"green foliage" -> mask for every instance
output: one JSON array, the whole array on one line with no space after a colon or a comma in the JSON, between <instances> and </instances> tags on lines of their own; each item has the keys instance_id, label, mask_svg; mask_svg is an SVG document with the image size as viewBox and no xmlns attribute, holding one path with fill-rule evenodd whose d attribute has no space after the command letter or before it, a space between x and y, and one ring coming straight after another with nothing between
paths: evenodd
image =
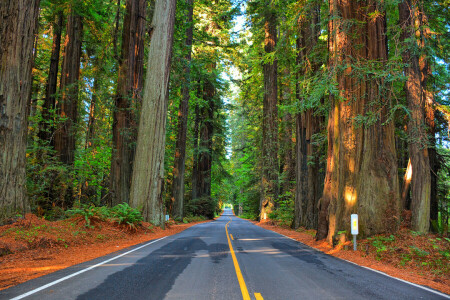
<instances>
[{"instance_id":1,"label":"green foliage","mask_svg":"<svg viewBox=\"0 0 450 300\"><path fill-rule=\"evenodd\" d=\"M382 257L382 254L389 249L389 243L395 241L395 236L393 235L388 236L390 237L381 236L377 236L369 238L368 239L375 248L376 248L377 258L379 261Z\"/></svg>"},{"instance_id":2,"label":"green foliage","mask_svg":"<svg viewBox=\"0 0 450 300\"><path fill-rule=\"evenodd\" d=\"M86 227L93 227L90 223L94 220L109 220L116 223L120 225L125 224L129 226L129 228L134 229L142 223L143 219L142 215L139 210L132 208L126 203L122 203L115 206L111 208L104 206L97 207L93 205L81 204L71 209L66 212L67 216L72 217L80 217L84 218Z\"/></svg>"},{"instance_id":3,"label":"green foliage","mask_svg":"<svg viewBox=\"0 0 450 300\"><path fill-rule=\"evenodd\" d=\"M126 224L131 228L135 230L136 226L140 225L143 220L143 218L139 210L132 208L126 203L121 203L123 204L119 204L114 207L110 209L110 219L116 222L120 225L121 224Z\"/></svg>"},{"instance_id":4,"label":"green foliage","mask_svg":"<svg viewBox=\"0 0 450 300\"><path fill-rule=\"evenodd\" d=\"M278 222L281 226L291 226L292 223L294 219L294 203L293 199L290 197L288 198L283 200L279 200L278 203L278 208L273 211L274 212L270 213L268 217L272 220L274 220Z\"/></svg>"},{"instance_id":5,"label":"green foliage","mask_svg":"<svg viewBox=\"0 0 450 300\"><path fill-rule=\"evenodd\" d=\"M104 219L108 217L108 210L101 207L96 207L93 205L81 204L78 206L73 208L66 211L66 215L69 217L80 217L84 218L85 222L85 226L90 228L91 227L91 221L95 219Z\"/></svg>"}]
</instances>

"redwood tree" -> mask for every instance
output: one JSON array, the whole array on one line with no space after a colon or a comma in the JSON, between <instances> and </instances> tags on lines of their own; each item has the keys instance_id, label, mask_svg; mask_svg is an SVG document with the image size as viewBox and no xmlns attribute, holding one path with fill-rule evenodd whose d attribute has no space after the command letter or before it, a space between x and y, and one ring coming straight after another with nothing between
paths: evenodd
<instances>
[{"instance_id":1,"label":"redwood tree","mask_svg":"<svg viewBox=\"0 0 450 300\"><path fill-rule=\"evenodd\" d=\"M115 105L113 125L113 149L111 162L110 185L110 205L113 206L120 203L129 202L129 198L134 154L134 145L136 141L137 117L137 110L141 101L141 96L143 81L144 43L146 6L147 4L145 0L127 0L122 39L122 49Z\"/></svg>"},{"instance_id":2,"label":"redwood tree","mask_svg":"<svg viewBox=\"0 0 450 300\"><path fill-rule=\"evenodd\" d=\"M406 97L411 116L408 124L409 146L409 155L410 155L412 175L411 180L411 193L412 229L421 232L428 232L429 227L431 184L431 178L430 165L427 144L427 133L425 127L425 95L422 90L421 73L419 63L419 56L417 53L417 46L415 38L419 23L419 13L417 0L414 4L409 0L405 0L399 4L399 21L402 31L401 38L404 43L409 40L408 47L404 49L402 55L405 66L404 70L407 80L405 85Z\"/></svg>"},{"instance_id":3,"label":"redwood tree","mask_svg":"<svg viewBox=\"0 0 450 300\"><path fill-rule=\"evenodd\" d=\"M134 159L132 182L130 194L130 206L141 209L144 219L156 225L164 226L163 201L162 197L164 178L164 167L165 135L168 100L168 85L173 41L176 0L156 0L152 26L152 39L149 53L147 74L145 83L143 101L139 125L135 161Z\"/></svg>"},{"instance_id":4,"label":"redwood tree","mask_svg":"<svg viewBox=\"0 0 450 300\"><path fill-rule=\"evenodd\" d=\"M185 166L186 146L187 130L188 112L190 97L191 77L190 79L193 35L193 16L194 0L185 0L188 7L187 12L187 18L188 26L186 32L186 39L185 44L186 46L185 65L183 69L182 82L182 98L180 102L178 113L178 128L175 153L174 167L173 171L174 175L172 188L173 206L173 218L183 219L184 215L184 182Z\"/></svg>"},{"instance_id":5,"label":"redwood tree","mask_svg":"<svg viewBox=\"0 0 450 300\"><path fill-rule=\"evenodd\" d=\"M26 153L27 119L27 105L30 95L32 78L31 73L33 62L33 50L40 0L16 0L14 1L0 1L0 8L0 92L0 223L17 213L24 214L29 208L25 187L26 179L25 171Z\"/></svg>"},{"instance_id":6,"label":"redwood tree","mask_svg":"<svg viewBox=\"0 0 450 300\"><path fill-rule=\"evenodd\" d=\"M60 88L62 95L61 99L56 103L56 110L61 119L61 121L55 133L54 147L62 162L68 165L72 165L75 157L76 127L78 115L78 83L80 75L80 66L83 26L81 16L77 14L76 10L73 6L67 20L65 43L61 76Z\"/></svg>"},{"instance_id":7,"label":"redwood tree","mask_svg":"<svg viewBox=\"0 0 450 300\"><path fill-rule=\"evenodd\" d=\"M52 138L54 129L51 124L53 120L53 115L50 111L55 109L56 99L57 85L58 73L60 58L61 39L62 35L63 17L63 13L64 12L60 11L55 18L55 22L52 24L53 28L52 50L50 60L49 72L46 87L45 100L43 105L42 112L43 123L40 129L39 136L41 140L46 141L52 144L54 142Z\"/></svg>"},{"instance_id":8,"label":"redwood tree","mask_svg":"<svg viewBox=\"0 0 450 300\"><path fill-rule=\"evenodd\" d=\"M263 218L265 214L269 214L273 210L278 194L278 128L277 87L277 60L273 58L263 64L264 88L263 109L262 132L263 136L262 141L262 175L261 188L260 211L260 218ZM277 17L274 9L270 1L266 3L264 10L264 29L265 35L264 44L264 48L266 55L273 55L277 44Z\"/></svg>"},{"instance_id":9,"label":"redwood tree","mask_svg":"<svg viewBox=\"0 0 450 300\"><path fill-rule=\"evenodd\" d=\"M337 233L344 231L349 235L350 231L350 215L358 212L361 235L365 236L395 230L399 221L399 193L394 135L394 127L392 122L387 122L389 102L384 79L376 74L383 69L387 60L386 27L386 18L381 2L372 0L353 2L338 0L330 0L329 6L331 18L329 22L329 36L330 70L335 77L339 94L330 97L328 154L326 176L319 221L318 239L327 237L330 243L345 239L345 235Z\"/></svg>"}]
</instances>

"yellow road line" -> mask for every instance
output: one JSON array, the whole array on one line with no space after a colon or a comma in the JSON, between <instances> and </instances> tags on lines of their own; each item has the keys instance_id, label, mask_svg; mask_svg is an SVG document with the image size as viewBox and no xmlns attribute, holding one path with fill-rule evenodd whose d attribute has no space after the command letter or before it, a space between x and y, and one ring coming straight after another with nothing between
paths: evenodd
<instances>
[{"instance_id":1,"label":"yellow road line","mask_svg":"<svg viewBox=\"0 0 450 300\"><path fill-rule=\"evenodd\" d=\"M234 265L236 273L238 279L242 294L243 300L251 300L250 296L248 291L243 277L240 268L233 248L231 242L228 232L227 228L229 223L231 222L231 217L230 220L225 226L227 238Z\"/></svg>"},{"instance_id":2,"label":"yellow road line","mask_svg":"<svg viewBox=\"0 0 450 300\"><path fill-rule=\"evenodd\" d=\"M234 235L230 234L231 240L234 240L233 236Z\"/></svg>"},{"instance_id":3,"label":"yellow road line","mask_svg":"<svg viewBox=\"0 0 450 300\"><path fill-rule=\"evenodd\" d=\"M256 300L264 300L261 294L259 293L254 293Z\"/></svg>"}]
</instances>

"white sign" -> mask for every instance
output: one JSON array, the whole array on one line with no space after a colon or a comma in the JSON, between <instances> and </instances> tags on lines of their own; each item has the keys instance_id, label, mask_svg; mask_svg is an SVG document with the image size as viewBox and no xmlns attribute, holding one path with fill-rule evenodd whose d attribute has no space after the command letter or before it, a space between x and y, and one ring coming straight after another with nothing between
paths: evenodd
<instances>
[{"instance_id":1,"label":"white sign","mask_svg":"<svg viewBox=\"0 0 450 300\"><path fill-rule=\"evenodd\" d=\"M356 214L352 214L351 217L351 234L354 235L358 235L359 232L358 227L358 215Z\"/></svg>"},{"instance_id":2,"label":"white sign","mask_svg":"<svg viewBox=\"0 0 450 300\"><path fill-rule=\"evenodd\" d=\"M169 220L169 215L165 215L165 221L168 222Z\"/></svg>"}]
</instances>

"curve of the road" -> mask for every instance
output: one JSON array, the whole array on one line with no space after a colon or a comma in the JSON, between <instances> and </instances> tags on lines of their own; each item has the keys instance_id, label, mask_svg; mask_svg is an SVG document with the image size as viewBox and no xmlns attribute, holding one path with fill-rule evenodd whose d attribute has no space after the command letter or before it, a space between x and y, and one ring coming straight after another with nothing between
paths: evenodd
<instances>
[{"instance_id":1,"label":"curve of the road","mask_svg":"<svg viewBox=\"0 0 450 300\"><path fill-rule=\"evenodd\" d=\"M195 300L208 299L266 299L450 299L448 295L408 283L324 254L309 247L274 232L263 229L247 221L235 217L230 210L226 210L222 216L214 221L194 226L178 234L144 244L35 279L0 292L0 299L191 299Z\"/></svg>"}]
</instances>

